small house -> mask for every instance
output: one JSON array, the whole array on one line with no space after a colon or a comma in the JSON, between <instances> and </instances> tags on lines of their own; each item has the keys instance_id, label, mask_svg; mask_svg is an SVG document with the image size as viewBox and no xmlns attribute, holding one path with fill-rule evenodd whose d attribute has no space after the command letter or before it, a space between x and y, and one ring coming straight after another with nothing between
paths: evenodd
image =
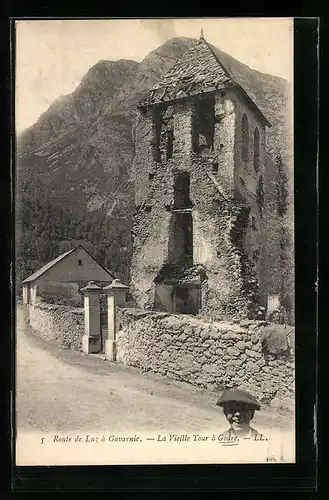
<instances>
[{"instance_id":1,"label":"small house","mask_svg":"<svg viewBox=\"0 0 329 500\"><path fill-rule=\"evenodd\" d=\"M62 254L47 264L42 267L23 281L23 304L29 304L35 302L37 298L47 301L56 301L60 299L68 300L72 302L79 302L81 298L79 291L82 286L87 282L92 280L103 283L105 285L111 283L115 276L97 262L93 256L81 245L80 245Z\"/></svg>"}]
</instances>

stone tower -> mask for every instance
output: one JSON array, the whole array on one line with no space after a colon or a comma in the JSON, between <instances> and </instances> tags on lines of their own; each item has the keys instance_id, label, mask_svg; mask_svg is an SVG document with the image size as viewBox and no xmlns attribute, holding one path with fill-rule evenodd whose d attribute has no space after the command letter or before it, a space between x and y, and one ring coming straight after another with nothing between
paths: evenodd
<instances>
[{"instance_id":1,"label":"stone tower","mask_svg":"<svg viewBox=\"0 0 329 500\"><path fill-rule=\"evenodd\" d=\"M131 274L131 292L139 307L178 313L199 314L219 319L256 317L265 298L262 282L264 263L262 247L263 235L262 215L264 194L263 189L265 138L265 127L270 124L241 86L234 81L202 35L200 40L184 53L158 84L151 89L145 99L139 103L136 127L135 172L135 201L136 209L133 232L134 246Z\"/></svg>"}]
</instances>

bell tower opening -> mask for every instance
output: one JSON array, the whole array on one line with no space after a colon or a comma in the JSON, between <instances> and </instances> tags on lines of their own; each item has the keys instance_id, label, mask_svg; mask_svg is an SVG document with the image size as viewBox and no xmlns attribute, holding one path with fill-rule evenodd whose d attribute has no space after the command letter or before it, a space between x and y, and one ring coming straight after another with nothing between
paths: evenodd
<instances>
[{"instance_id":1,"label":"bell tower opening","mask_svg":"<svg viewBox=\"0 0 329 500\"><path fill-rule=\"evenodd\" d=\"M216 120L215 117L215 99L213 95L195 99L195 113L192 133L193 151L198 154L204 154L213 151L214 145L214 133Z\"/></svg>"},{"instance_id":2,"label":"bell tower opening","mask_svg":"<svg viewBox=\"0 0 329 500\"><path fill-rule=\"evenodd\" d=\"M157 107L153 112L153 136L152 140L153 156L153 160L158 163L165 163L172 158L173 154L174 131L173 130L173 119L174 107L169 105L170 106L165 106Z\"/></svg>"}]
</instances>

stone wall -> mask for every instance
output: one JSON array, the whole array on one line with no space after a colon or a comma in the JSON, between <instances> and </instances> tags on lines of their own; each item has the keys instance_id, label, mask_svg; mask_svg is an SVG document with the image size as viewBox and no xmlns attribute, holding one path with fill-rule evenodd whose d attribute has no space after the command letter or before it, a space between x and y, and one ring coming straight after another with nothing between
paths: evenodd
<instances>
[{"instance_id":1,"label":"stone wall","mask_svg":"<svg viewBox=\"0 0 329 500\"><path fill-rule=\"evenodd\" d=\"M29 319L31 327L41 336L47 340L51 341L62 347L68 348L81 351L82 336L84 332L84 317L83 308L72 308L65 306L54 305L50 304L39 303L34 305L29 305Z\"/></svg>"},{"instance_id":2,"label":"stone wall","mask_svg":"<svg viewBox=\"0 0 329 500\"><path fill-rule=\"evenodd\" d=\"M266 306L266 296L268 292L266 285L266 275L268 268L264 251L264 239L268 238L263 216L265 205L265 199L263 206L259 206L257 193L260 188L260 179L265 177L265 145L266 129L258 114L236 94L232 94L232 100L234 101L235 115L235 136L236 138L234 146L235 168L234 176L235 178L235 194L238 199L246 203L250 208L249 218L244 233L244 243L245 257L253 266L257 278L260 285L260 301L263 306ZM248 120L248 135L249 139L248 156L248 160L242 159L242 121L244 114ZM254 132L257 127L259 134L259 162L257 172L254 167ZM254 218L255 225L251 224Z\"/></svg>"},{"instance_id":3,"label":"stone wall","mask_svg":"<svg viewBox=\"0 0 329 500\"><path fill-rule=\"evenodd\" d=\"M240 98L232 93L232 99L234 103L236 126L235 124L236 138L234 145L235 165L235 178L236 194L244 198L247 191L255 196L257 185L260 175L264 175L265 149L265 136L266 132L264 124L260 120L259 115L248 105ZM247 117L248 121L248 134L249 138L248 157L247 161L242 158L242 120L244 113ZM259 153L259 170L255 172L254 163L254 130L258 128L260 145Z\"/></svg>"},{"instance_id":4,"label":"stone wall","mask_svg":"<svg viewBox=\"0 0 329 500\"><path fill-rule=\"evenodd\" d=\"M264 335L267 322L242 321L238 324L215 322L207 323L199 318L156 312L148 312L136 309L127 309L117 308L117 361L137 367L143 371L151 371L175 380L181 380L209 390L221 390L238 386L250 391L264 403L292 408L294 401L294 364L292 334L292 328L287 327L287 335L281 333L274 343L274 349L268 341L269 334Z\"/></svg>"}]
</instances>

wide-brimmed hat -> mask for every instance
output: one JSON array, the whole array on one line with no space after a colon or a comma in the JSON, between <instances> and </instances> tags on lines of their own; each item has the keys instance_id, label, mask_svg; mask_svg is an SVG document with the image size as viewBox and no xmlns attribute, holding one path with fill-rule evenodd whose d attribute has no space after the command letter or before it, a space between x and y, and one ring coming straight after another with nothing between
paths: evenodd
<instances>
[{"instance_id":1,"label":"wide-brimmed hat","mask_svg":"<svg viewBox=\"0 0 329 500\"><path fill-rule=\"evenodd\" d=\"M216 404L219 406L223 406L228 403L235 402L243 403L256 410L260 410L260 403L251 395L245 391L236 389L238 390L225 390L219 399Z\"/></svg>"}]
</instances>

